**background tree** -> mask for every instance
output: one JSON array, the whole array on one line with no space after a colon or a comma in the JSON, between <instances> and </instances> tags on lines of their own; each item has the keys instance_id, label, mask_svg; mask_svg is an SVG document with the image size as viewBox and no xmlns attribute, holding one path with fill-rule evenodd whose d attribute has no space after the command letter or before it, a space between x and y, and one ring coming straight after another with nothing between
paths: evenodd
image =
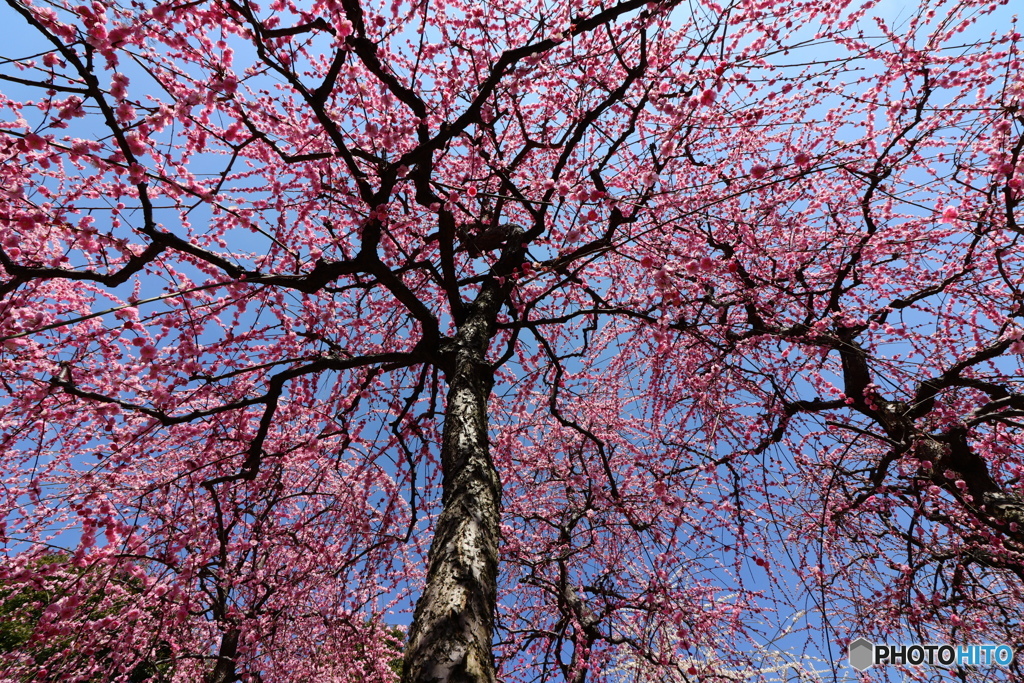
<instances>
[{"instance_id":1,"label":"background tree","mask_svg":"<svg viewBox=\"0 0 1024 683\"><path fill-rule=\"evenodd\" d=\"M149 636L158 632L159 613L144 614L135 607L136 597L145 593L151 584L138 569L118 575L98 576L73 565L71 556L61 553L48 553L4 571L0 588L0 653L5 669L18 668L26 673L18 681L38 680L39 675L49 679L48 667L56 663L59 668L75 672L78 680L100 683L111 679L112 675L121 674L131 683L171 680L173 673L170 668L171 654L166 643L149 640ZM64 623L71 614L78 616L79 625L88 625L94 636L80 638ZM128 650L123 643L126 638L137 651L132 656L132 666L126 666L122 659Z\"/></svg>"},{"instance_id":2,"label":"background tree","mask_svg":"<svg viewBox=\"0 0 1024 683\"><path fill-rule=\"evenodd\" d=\"M356 1L38 4L9 0L7 16L32 34L2 65L1 269L5 563L24 566L51 544L70 546L76 566L100 573L141 566L160 589L139 593L130 609L166 614L146 634L168 644L179 680L392 680L394 613L419 595L407 641L403 680L494 681L496 660L503 680L585 680L633 670L685 681L786 676L779 652L801 647L838 659L852 636L1015 639L1021 606L1020 281L1015 212L1021 189L1020 37L995 3L930 1L893 23L876 3L614 3L362 4ZM80 674L57 657L10 667L59 680ZM60 628L89 634L82 611L67 611ZM1007 32L980 39L976 23L995 21Z\"/></svg>"}]
</instances>

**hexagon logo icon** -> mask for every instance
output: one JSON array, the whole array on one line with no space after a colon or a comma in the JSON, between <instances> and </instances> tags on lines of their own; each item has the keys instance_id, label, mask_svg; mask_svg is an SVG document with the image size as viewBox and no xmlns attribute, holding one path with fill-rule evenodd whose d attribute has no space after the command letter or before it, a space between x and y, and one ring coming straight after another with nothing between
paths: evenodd
<instances>
[{"instance_id":1,"label":"hexagon logo icon","mask_svg":"<svg viewBox=\"0 0 1024 683\"><path fill-rule=\"evenodd\" d=\"M873 643L864 638L858 638L849 644L848 648L850 665L858 671L864 671L869 668L874 664L874 657L873 655L874 647Z\"/></svg>"}]
</instances>

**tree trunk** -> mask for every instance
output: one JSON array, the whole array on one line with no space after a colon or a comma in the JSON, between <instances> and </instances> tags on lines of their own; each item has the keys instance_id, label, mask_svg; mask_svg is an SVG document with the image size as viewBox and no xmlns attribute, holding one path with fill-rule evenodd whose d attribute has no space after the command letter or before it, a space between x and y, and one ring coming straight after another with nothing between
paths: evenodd
<instances>
[{"instance_id":1,"label":"tree trunk","mask_svg":"<svg viewBox=\"0 0 1024 683\"><path fill-rule=\"evenodd\" d=\"M501 485L489 452L487 407L494 371L485 361L500 297L498 286L489 283L483 287L458 330L445 372L449 387L441 451L443 478L443 510L438 520L429 555L427 583L417 605L405 656L403 683L492 683L496 682L492 648L499 549L499 529Z\"/></svg>"},{"instance_id":2,"label":"tree trunk","mask_svg":"<svg viewBox=\"0 0 1024 683\"><path fill-rule=\"evenodd\" d=\"M208 677L208 683L232 683L237 680L236 675L236 657L240 632L236 629L231 629L222 635L217 661L215 667Z\"/></svg>"}]
</instances>

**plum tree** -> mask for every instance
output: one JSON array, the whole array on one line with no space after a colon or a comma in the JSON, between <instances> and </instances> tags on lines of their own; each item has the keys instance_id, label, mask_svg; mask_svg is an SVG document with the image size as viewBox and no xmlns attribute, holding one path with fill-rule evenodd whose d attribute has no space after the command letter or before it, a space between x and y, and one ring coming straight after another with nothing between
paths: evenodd
<instances>
[{"instance_id":1,"label":"plum tree","mask_svg":"<svg viewBox=\"0 0 1024 683\"><path fill-rule=\"evenodd\" d=\"M140 572L145 584L117 614L126 631L113 678L130 678L137 639L166 643L178 681L394 680L394 626L408 623L403 681L609 680L626 675L689 681L784 677L805 667L797 651L828 660L854 637L1019 640L1024 542L1021 232L1018 222L1024 129L1020 36L1004 2L925 0L893 19L886 3L744 0L679 2L452 2L7 0L4 24L23 27L0 64L0 378L6 396L0 408L1 535L6 582L36 580L24 568L59 546L83 573ZM115 647L79 604L64 604L51 621L83 653ZM12 675L65 681L84 674L60 657L5 659Z\"/></svg>"}]
</instances>

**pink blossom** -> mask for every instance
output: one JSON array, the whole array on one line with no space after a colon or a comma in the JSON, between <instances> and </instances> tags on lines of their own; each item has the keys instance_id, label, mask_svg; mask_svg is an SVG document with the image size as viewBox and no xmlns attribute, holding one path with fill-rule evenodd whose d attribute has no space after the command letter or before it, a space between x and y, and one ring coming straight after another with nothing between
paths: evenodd
<instances>
[{"instance_id":1,"label":"pink blossom","mask_svg":"<svg viewBox=\"0 0 1024 683\"><path fill-rule=\"evenodd\" d=\"M39 135L34 133L29 133L23 138L26 147L30 150L34 150L36 151L44 149L46 146L46 139Z\"/></svg>"},{"instance_id":2,"label":"pink blossom","mask_svg":"<svg viewBox=\"0 0 1024 683\"><path fill-rule=\"evenodd\" d=\"M338 37L343 39L352 34L353 30L352 24L346 19L340 19L335 24L335 30Z\"/></svg>"}]
</instances>

